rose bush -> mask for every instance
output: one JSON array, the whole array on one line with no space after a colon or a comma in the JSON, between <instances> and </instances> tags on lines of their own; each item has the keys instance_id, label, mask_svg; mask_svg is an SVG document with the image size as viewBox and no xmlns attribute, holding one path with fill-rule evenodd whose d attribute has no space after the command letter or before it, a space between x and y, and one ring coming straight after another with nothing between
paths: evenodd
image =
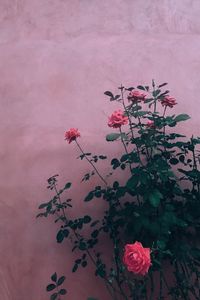
<instances>
[{"instance_id":1,"label":"rose bush","mask_svg":"<svg viewBox=\"0 0 200 300\"><path fill-rule=\"evenodd\" d=\"M39 206L40 212L37 217L53 216L58 229L56 239L59 244L68 240L76 257L72 266L72 272L76 272L81 268L86 268L89 263L93 265L95 275L103 280L111 299L118 300L124 299L141 300L200 300L200 250L199 245L200 223L199 217L200 211L200 175L199 166L200 158L199 151L200 137L193 137L189 138L174 129L178 124L191 118L186 114L174 115L173 108L177 103L176 99L169 94L169 90L165 90L166 83L157 85L152 81L152 86L119 87L117 95L107 90L105 94L111 102L116 101L120 107L108 118L108 124L112 132L105 137L108 142L121 142L124 150L119 156L112 158L110 162L105 154L93 154L83 149L81 145L80 132L74 128L66 131L65 140L78 148L81 160L86 159L92 170L83 176L82 182L87 182L93 176L98 176L99 184L93 187L83 199L85 203L92 201L104 201L106 206L105 213L97 219L89 215L69 217L73 215L67 211L72 208L72 201L67 196L68 189L72 187L68 181L62 188L58 188L57 175L48 178L48 187L53 193L52 198ZM64 275L59 278L55 272L51 277L52 282L47 287L48 292L52 291L51 300L59 299L67 292L59 287L64 281ZM104 263L108 253L99 252L99 246L105 234L110 240L113 254L109 264ZM98 169L98 163L108 162L111 169L109 174L102 174ZM122 173L123 183L118 180L120 171ZM165 265L169 266L167 273ZM87 235L84 234L87 227Z\"/></svg>"}]
</instances>

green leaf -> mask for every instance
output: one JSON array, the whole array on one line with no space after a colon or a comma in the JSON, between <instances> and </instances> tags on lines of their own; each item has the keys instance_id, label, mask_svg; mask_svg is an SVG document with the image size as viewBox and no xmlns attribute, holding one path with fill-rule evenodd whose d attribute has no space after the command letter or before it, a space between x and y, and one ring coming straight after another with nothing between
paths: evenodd
<instances>
[{"instance_id":1,"label":"green leaf","mask_svg":"<svg viewBox=\"0 0 200 300\"><path fill-rule=\"evenodd\" d=\"M112 134L108 134L106 137L106 140L109 141L114 141L120 137L120 134L118 133L110 133Z\"/></svg>"},{"instance_id":2,"label":"green leaf","mask_svg":"<svg viewBox=\"0 0 200 300\"><path fill-rule=\"evenodd\" d=\"M56 272L51 276L51 280L55 282L57 281L57 273Z\"/></svg>"},{"instance_id":3,"label":"green leaf","mask_svg":"<svg viewBox=\"0 0 200 300\"><path fill-rule=\"evenodd\" d=\"M157 243L158 248L161 248L159 249L164 250L166 246L166 245L165 241L161 240L158 240Z\"/></svg>"},{"instance_id":4,"label":"green leaf","mask_svg":"<svg viewBox=\"0 0 200 300\"><path fill-rule=\"evenodd\" d=\"M42 209L48 206L49 205L49 201L48 203L43 203L37 208Z\"/></svg>"},{"instance_id":5,"label":"green leaf","mask_svg":"<svg viewBox=\"0 0 200 300\"><path fill-rule=\"evenodd\" d=\"M114 169L115 169L120 166L120 163L118 159L115 158L111 160L111 164L113 168Z\"/></svg>"},{"instance_id":6,"label":"green leaf","mask_svg":"<svg viewBox=\"0 0 200 300\"><path fill-rule=\"evenodd\" d=\"M91 234L92 237L95 238L98 236L99 232L99 230L94 230Z\"/></svg>"},{"instance_id":7,"label":"green leaf","mask_svg":"<svg viewBox=\"0 0 200 300\"><path fill-rule=\"evenodd\" d=\"M117 181L116 180L113 184L113 189L116 190L117 190L119 186L119 182Z\"/></svg>"},{"instance_id":8,"label":"green leaf","mask_svg":"<svg viewBox=\"0 0 200 300\"><path fill-rule=\"evenodd\" d=\"M191 118L190 117L190 116L186 114L179 114L181 115L177 115L174 120L176 122L185 121Z\"/></svg>"},{"instance_id":9,"label":"green leaf","mask_svg":"<svg viewBox=\"0 0 200 300\"><path fill-rule=\"evenodd\" d=\"M169 160L172 165L175 165L179 163L179 160L175 158L172 158Z\"/></svg>"},{"instance_id":10,"label":"green leaf","mask_svg":"<svg viewBox=\"0 0 200 300\"><path fill-rule=\"evenodd\" d=\"M93 222L89 225L92 227L96 226L99 222L99 220L97 220Z\"/></svg>"},{"instance_id":11,"label":"green leaf","mask_svg":"<svg viewBox=\"0 0 200 300\"><path fill-rule=\"evenodd\" d=\"M84 215L83 221L85 224L90 223L92 219L91 218L90 216L86 215L85 217Z\"/></svg>"},{"instance_id":12,"label":"green leaf","mask_svg":"<svg viewBox=\"0 0 200 300\"><path fill-rule=\"evenodd\" d=\"M71 183L69 182L65 185L64 189L69 189L71 187Z\"/></svg>"},{"instance_id":13,"label":"green leaf","mask_svg":"<svg viewBox=\"0 0 200 300\"><path fill-rule=\"evenodd\" d=\"M129 189L134 191L134 190L138 184L139 180L138 175L134 175L127 181L126 185L128 189L129 187Z\"/></svg>"},{"instance_id":14,"label":"green leaf","mask_svg":"<svg viewBox=\"0 0 200 300\"><path fill-rule=\"evenodd\" d=\"M160 84L158 87L160 88L168 84L169 83L162 83L164 84Z\"/></svg>"},{"instance_id":15,"label":"green leaf","mask_svg":"<svg viewBox=\"0 0 200 300\"><path fill-rule=\"evenodd\" d=\"M61 243L63 240L65 236L63 230L59 230L56 237L58 243Z\"/></svg>"},{"instance_id":16,"label":"green leaf","mask_svg":"<svg viewBox=\"0 0 200 300\"><path fill-rule=\"evenodd\" d=\"M123 162L127 161L129 158L129 154L125 154L121 157L120 161Z\"/></svg>"},{"instance_id":17,"label":"green leaf","mask_svg":"<svg viewBox=\"0 0 200 300\"><path fill-rule=\"evenodd\" d=\"M59 293L55 293L51 295L50 300L55 300L57 298L58 294Z\"/></svg>"},{"instance_id":18,"label":"green leaf","mask_svg":"<svg viewBox=\"0 0 200 300\"><path fill-rule=\"evenodd\" d=\"M64 282L66 277L64 276L62 276L58 279L57 286L59 286Z\"/></svg>"},{"instance_id":19,"label":"green leaf","mask_svg":"<svg viewBox=\"0 0 200 300\"><path fill-rule=\"evenodd\" d=\"M61 289L59 292L60 295L65 295L67 293L66 289Z\"/></svg>"},{"instance_id":20,"label":"green leaf","mask_svg":"<svg viewBox=\"0 0 200 300\"><path fill-rule=\"evenodd\" d=\"M65 238L67 238L69 234L69 230L68 229L64 229L63 232Z\"/></svg>"},{"instance_id":21,"label":"green leaf","mask_svg":"<svg viewBox=\"0 0 200 300\"><path fill-rule=\"evenodd\" d=\"M87 265L87 261L83 261L81 264L81 265L84 269Z\"/></svg>"},{"instance_id":22,"label":"green leaf","mask_svg":"<svg viewBox=\"0 0 200 300\"><path fill-rule=\"evenodd\" d=\"M185 160L185 156L183 154L179 156L179 161L183 163L184 163Z\"/></svg>"},{"instance_id":23,"label":"green leaf","mask_svg":"<svg viewBox=\"0 0 200 300\"><path fill-rule=\"evenodd\" d=\"M141 85L137 86L138 89L143 90L145 91L145 87L144 87Z\"/></svg>"},{"instance_id":24,"label":"green leaf","mask_svg":"<svg viewBox=\"0 0 200 300\"><path fill-rule=\"evenodd\" d=\"M87 244L84 242L80 242L79 247L80 250L86 250L87 248Z\"/></svg>"},{"instance_id":25,"label":"green leaf","mask_svg":"<svg viewBox=\"0 0 200 300\"><path fill-rule=\"evenodd\" d=\"M76 272L78 268L78 264L75 263L73 267L72 272Z\"/></svg>"},{"instance_id":26,"label":"green leaf","mask_svg":"<svg viewBox=\"0 0 200 300\"><path fill-rule=\"evenodd\" d=\"M84 201L87 202L92 200L94 196L94 192L92 190L91 193L90 191L86 197L85 197Z\"/></svg>"},{"instance_id":27,"label":"green leaf","mask_svg":"<svg viewBox=\"0 0 200 300\"><path fill-rule=\"evenodd\" d=\"M161 198L162 198L162 194L156 189L152 191L149 196L149 200L152 206L156 208L157 207L159 206Z\"/></svg>"},{"instance_id":28,"label":"green leaf","mask_svg":"<svg viewBox=\"0 0 200 300\"><path fill-rule=\"evenodd\" d=\"M104 155L100 155L99 158L100 159L104 160L105 159L108 157Z\"/></svg>"},{"instance_id":29,"label":"green leaf","mask_svg":"<svg viewBox=\"0 0 200 300\"><path fill-rule=\"evenodd\" d=\"M112 98L114 98L114 96L110 91L106 91L105 93L104 91L104 94Z\"/></svg>"},{"instance_id":30,"label":"green leaf","mask_svg":"<svg viewBox=\"0 0 200 300\"><path fill-rule=\"evenodd\" d=\"M126 88L126 90L131 91L135 88L133 87L128 87L130 88Z\"/></svg>"},{"instance_id":31,"label":"green leaf","mask_svg":"<svg viewBox=\"0 0 200 300\"><path fill-rule=\"evenodd\" d=\"M54 284L49 284L46 288L47 291L51 291L56 288L56 285Z\"/></svg>"},{"instance_id":32,"label":"green leaf","mask_svg":"<svg viewBox=\"0 0 200 300\"><path fill-rule=\"evenodd\" d=\"M154 98L155 98L160 94L161 90L159 89L156 90L152 92L154 93L152 93Z\"/></svg>"}]
</instances>

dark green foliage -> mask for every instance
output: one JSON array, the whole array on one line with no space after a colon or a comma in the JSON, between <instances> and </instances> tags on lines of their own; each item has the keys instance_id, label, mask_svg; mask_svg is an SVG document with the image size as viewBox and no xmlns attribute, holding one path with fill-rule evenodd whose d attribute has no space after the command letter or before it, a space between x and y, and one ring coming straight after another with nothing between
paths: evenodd
<instances>
[{"instance_id":1,"label":"dark green foliage","mask_svg":"<svg viewBox=\"0 0 200 300\"><path fill-rule=\"evenodd\" d=\"M72 273L76 272L81 268L86 268L90 262L93 266L95 275L103 279L106 285L111 292L110 299L141 300L156 300L155 289L159 290L159 300L185 300L200 300L200 251L199 247L200 225L199 217L200 213L200 173L199 166L200 158L199 151L200 137L194 137L187 139L184 135L175 132L175 127L180 123L191 118L186 114L175 115L172 108L162 106L162 102L166 95L170 95L168 90L162 89L168 83L163 83L157 86L152 80L152 87L140 85L136 89L148 94L145 99L137 102L126 101L127 94L135 88L119 87L120 96L106 90L105 95L112 101L117 101L122 108L129 121L129 128L123 127L123 132L115 128L105 139L117 147L121 140L124 152L111 159L109 167L113 170L105 177L96 169L97 162L104 163L108 157L104 155L94 155L89 152L82 152L78 158L87 160L94 169L84 175L82 181L89 181L92 175L99 176L99 184L91 189L84 198L84 202L97 201L105 201L106 207L102 216L93 220L89 213L79 216L73 219L68 216L71 199L67 199L65 194L72 185L68 182L61 190L57 189L57 174L48 179L48 187L54 194L52 199L43 203L39 206L40 212L37 217L55 216L58 229L56 239L59 244L66 240L71 241L74 255L79 254L72 264ZM151 256L152 264L147 276L140 277L127 271L123 261L123 253L125 244L133 243L137 240L145 247L151 248ZM51 277L52 283L47 286L47 291L52 291L51 299L56 299L67 292L59 287L64 281L64 276L58 278L55 272ZM112 256L108 265L105 262L108 254L99 252L99 244L106 236L111 240ZM170 264L172 272L173 283L165 275L165 264ZM159 274L159 283L155 282L155 273ZM153 126L148 126L148 121L153 122ZM167 295L162 292L165 288ZM87 230L85 235L85 225Z\"/></svg>"},{"instance_id":2,"label":"dark green foliage","mask_svg":"<svg viewBox=\"0 0 200 300\"><path fill-rule=\"evenodd\" d=\"M57 277L57 273L55 272L56 273L52 274L51 279L54 283L51 283L47 285L46 290L48 292L54 291L53 294L50 295L50 300L54 300L57 299L61 300L60 294L61 295L65 295L67 292L67 290L62 288L63 289L59 289L59 287L63 284L65 280L65 276L61 276L60 278Z\"/></svg>"}]
</instances>

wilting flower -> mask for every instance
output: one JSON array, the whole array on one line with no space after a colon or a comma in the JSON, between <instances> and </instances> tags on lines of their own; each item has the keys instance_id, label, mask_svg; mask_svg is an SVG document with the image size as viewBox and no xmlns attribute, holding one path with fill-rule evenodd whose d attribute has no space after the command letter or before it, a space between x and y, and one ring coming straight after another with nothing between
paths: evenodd
<instances>
[{"instance_id":1,"label":"wilting flower","mask_svg":"<svg viewBox=\"0 0 200 300\"><path fill-rule=\"evenodd\" d=\"M80 131L79 133L78 129L74 128L70 128L69 130L65 132L65 138L68 142L69 143L70 143L75 140L76 140L77 137L80 137Z\"/></svg>"},{"instance_id":2,"label":"wilting flower","mask_svg":"<svg viewBox=\"0 0 200 300\"><path fill-rule=\"evenodd\" d=\"M119 110L116 111L115 110L109 118L108 125L110 127L116 128L120 128L122 124L123 125L129 124L128 123L128 117L124 115L123 111Z\"/></svg>"},{"instance_id":3,"label":"wilting flower","mask_svg":"<svg viewBox=\"0 0 200 300\"><path fill-rule=\"evenodd\" d=\"M151 265L150 250L150 248L144 248L141 243L136 241L134 244L128 244L125 246L125 250L123 258L123 261L129 271L135 273L135 274L144 275L147 273Z\"/></svg>"},{"instance_id":4,"label":"wilting flower","mask_svg":"<svg viewBox=\"0 0 200 300\"><path fill-rule=\"evenodd\" d=\"M148 120L147 124L146 122L146 127L150 128L151 129L155 128L155 125L153 120Z\"/></svg>"},{"instance_id":5,"label":"wilting flower","mask_svg":"<svg viewBox=\"0 0 200 300\"><path fill-rule=\"evenodd\" d=\"M146 96L146 94L142 92L137 90L134 90L130 92L128 96L128 100L133 102L134 103L141 102L139 101L144 101Z\"/></svg>"},{"instance_id":6,"label":"wilting flower","mask_svg":"<svg viewBox=\"0 0 200 300\"><path fill-rule=\"evenodd\" d=\"M173 108L173 106L177 104L176 99L173 97L169 96L165 96L164 99L161 100L161 104L166 107L169 106L167 107Z\"/></svg>"}]
</instances>

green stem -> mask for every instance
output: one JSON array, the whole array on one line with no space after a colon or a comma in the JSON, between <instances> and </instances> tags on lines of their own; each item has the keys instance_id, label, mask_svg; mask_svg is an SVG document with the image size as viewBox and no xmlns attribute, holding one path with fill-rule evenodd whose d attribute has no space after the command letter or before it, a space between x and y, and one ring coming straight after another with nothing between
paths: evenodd
<instances>
[{"instance_id":1,"label":"green stem","mask_svg":"<svg viewBox=\"0 0 200 300\"><path fill-rule=\"evenodd\" d=\"M59 194L55 183L54 184L53 186L55 191L58 198L59 204L61 205L61 209L63 213L63 215L65 219L65 224L67 221L67 219L64 208L62 204L61 198Z\"/></svg>"},{"instance_id":2,"label":"green stem","mask_svg":"<svg viewBox=\"0 0 200 300\"><path fill-rule=\"evenodd\" d=\"M158 300L162 300L162 296L163 286L163 280L162 271L160 271L160 296L159 294L160 299Z\"/></svg>"},{"instance_id":3,"label":"green stem","mask_svg":"<svg viewBox=\"0 0 200 300\"><path fill-rule=\"evenodd\" d=\"M132 142L133 140L134 142L134 134L133 132L131 118L129 112L126 107L124 100L123 86L121 84L121 94L122 102L124 109L125 113L126 112L128 119L129 123L129 127L131 131ZM140 153L138 145L135 142L135 144L137 151L138 157L140 161L141 165L143 165L140 155Z\"/></svg>"},{"instance_id":4,"label":"green stem","mask_svg":"<svg viewBox=\"0 0 200 300\"><path fill-rule=\"evenodd\" d=\"M123 139L122 134L121 127L119 127L120 135L122 144L123 144L126 154L128 155L128 151L125 143ZM132 173L131 163L129 161L129 165L130 171Z\"/></svg>"},{"instance_id":5,"label":"green stem","mask_svg":"<svg viewBox=\"0 0 200 300\"><path fill-rule=\"evenodd\" d=\"M154 282L152 273L150 273L151 289L150 300L153 300L154 288Z\"/></svg>"},{"instance_id":6,"label":"green stem","mask_svg":"<svg viewBox=\"0 0 200 300\"><path fill-rule=\"evenodd\" d=\"M95 166L88 158L85 154L82 148L78 142L77 141L76 139L75 141L76 143L81 152L84 156L85 158L93 168L94 169L96 173L103 182L107 188L108 185L104 178L103 177L99 172Z\"/></svg>"},{"instance_id":7,"label":"green stem","mask_svg":"<svg viewBox=\"0 0 200 300\"><path fill-rule=\"evenodd\" d=\"M105 277L103 278L106 284L106 287L107 289L111 295L112 297L112 293L108 287L109 285L115 294L116 290L115 289L106 277ZM85 250L87 254L91 261L95 266L96 268L96 263L92 255L88 249ZM54 189L57 195L58 199L60 205L62 205L61 199L56 186L54 183ZM75 229L72 229L73 232L78 241L80 241L80 237L78 233L77 233ZM65 222L63 221L66 225L67 221L67 219L65 211L63 207L61 208L63 213L63 214L65 218ZM112 298L115 300L116 300L118 299Z\"/></svg>"}]
</instances>

